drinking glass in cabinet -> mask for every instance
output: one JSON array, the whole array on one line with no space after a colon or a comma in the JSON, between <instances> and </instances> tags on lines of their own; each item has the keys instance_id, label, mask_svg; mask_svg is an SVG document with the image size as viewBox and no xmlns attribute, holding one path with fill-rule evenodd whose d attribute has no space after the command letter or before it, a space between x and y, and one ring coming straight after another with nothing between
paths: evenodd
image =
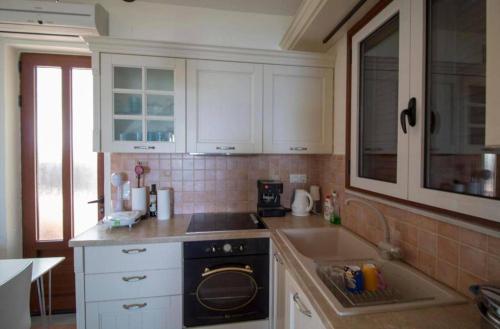
<instances>
[{"instance_id":1,"label":"drinking glass in cabinet","mask_svg":"<svg viewBox=\"0 0 500 329\"><path fill-rule=\"evenodd\" d=\"M174 96L170 95L147 95L147 114L157 116L174 116Z\"/></svg>"},{"instance_id":2,"label":"drinking glass in cabinet","mask_svg":"<svg viewBox=\"0 0 500 329\"><path fill-rule=\"evenodd\" d=\"M174 70L152 69L146 69L146 80L147 90L168 91L174 91Z\"/></svg>"},{"instance_id":3,"label":"drinking glass in cabinet","mask_svg":"<svg viewBox=\"0 0 500 329\"><path fill-rule=\"evenodd\" d=\"M142 130L142 121L140 120L114 119L114 131L115 137L114 135L115 140L120 141L143 141Z\"/></svg>"},{"instance_id":4,"label":"drinking glass in cabinet","mask_svg":"<svg viewBox=\"0 0 500 329\"><path fill-rule=\"evenodd\" d=\"M151 120L147 120L147 141L171 142L174 142L174 125L173 121Z\"/></svg>"},{"instance_id":5,"label":"drinking glass in cabinet","mask_svg":"<svg viewBox=\"0 0 500 329\"><path fill-rule=\"evenodd\" d=\"M142 115L142 96L139 94L128 94L114 93L114 115Z\"/></svg>"},{"instance_id":6,"label":"drinking glass in cabinet","mask_svg":"<svg viewBox=\"0 0 500 329\"><path fill-rule=\"evenodd\" d=\"M142 89L142 68L118 67L114 67L114 88L119 89L134 89L138 90Z\"/></svg>"}]
</instances>

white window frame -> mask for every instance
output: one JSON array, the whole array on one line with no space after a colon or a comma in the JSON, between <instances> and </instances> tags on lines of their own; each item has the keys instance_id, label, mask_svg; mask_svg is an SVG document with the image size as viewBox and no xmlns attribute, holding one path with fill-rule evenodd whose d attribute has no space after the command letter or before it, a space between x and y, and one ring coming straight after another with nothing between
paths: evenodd
<instances>
[{"instance_id":1,"label":"white window frame","mask_svg":"<svg viewBox=\"0 0 500 329\"><path fill-rule=\"evenodd\" d=\"M404 0L392 2L352 37L351 108L351 169L350 186L450 211L493 221L500 222L500 201L496 200L443 191L424 188L425 152L425 116L426 52L426 0L404 1ZM398 184L392 184L358 177L358 142L359 54L359 48L360 36L365 35L367 31L375 31L374 26L378 26L392 16L396 9L400 7L400 41L405 30L412 35L406 39L411 41L407 49L409 53L407 65L409 69L407 78L409 84L408 89L401 88L402 81L399 82L399 101L400 111L405 108L410 97L415 97L417 101L417 118L415 127L409 127L407 136L401 136L401 127L399 127L398 142ZM400 71L403 58L400 48ZM402 15L408 11L406 20ZM404 176L400 180L400 174Z\"/></svg>"},{"instance_id":2,"label":"white window frame","mask_svg":"<svg viewBox=\"0 0 500 329\"><path fill-rule=\"evenodd\" d=\"M408 134L402 133L401 124L399 118L400 113L407 107L409 98L410 50L410 25L404 23L410 20L410 3L406 0L394 0L367 24L363 27L353 36L352 41L351 102L351 147L350 151L351 157L350 168L351 176L350 181L352 186L400 198L407 199L408 160ZM360 58L360 43L397 14L399 14L399 68L398 87L399 93L398 100L398 127L397 156L397 178L395 183L361 177L358 175L359 171L358 163L359 139L359 100L360 90L359 86Z\"/></svg>"}]
</instances>

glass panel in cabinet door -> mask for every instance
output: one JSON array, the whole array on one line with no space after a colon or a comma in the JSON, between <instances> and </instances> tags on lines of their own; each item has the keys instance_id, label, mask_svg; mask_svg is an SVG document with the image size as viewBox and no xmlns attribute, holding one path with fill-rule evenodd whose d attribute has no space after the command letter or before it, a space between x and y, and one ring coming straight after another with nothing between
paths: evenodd
<instances>
[{"instance_id":1,"label":"glass panel in cabinet door","mask_svg":"<svg viewBox=\"0 0 500 329\"><path fill-rule=\"evenodd\" d=\"M174 116L174 96L170 95L146 95L147 110L147 114L154 116Z\"/></svg>"},{"instance_id":2,"label":"glass panel in cabinet door","mask_svg":"<svg viewBox=\"0 0 500 329\"><path fill-rule=\"evenodd\" d=\"M486 33L486 0L427 0L427 60L426 65L427 77L425 113L426 125L425 169L425 183L426 188L496 199L500 199L500 185L498 181L499 156L484 148L485 135Z\"/></svg>"},{"instance_id":3,"label":"glass panel in cabinet door","mask_svg":"<svg viewBox=\"0 0 500 329\"><path fill-rule=\"evenodd\" d=\"M63 240L63 194L62 190L63 176L62 158L63 152L62 109L62 71L60 67L36 67L36 159L37 195L38 200L37 231L37 241Z\"/></svg>"},{"instance_id":4,"label":"glass panel in cabinet door","mask_svg":"<svg viewBox=\"0 0 500 329\"><path fill-rule=\"evenodd\" d=\"M174 142L174 125L173 121L153 120L147 120L147 141L164 142Z\"/></svg>"},{"instance_id":5,"label":"glass panel in cabinet door","mask_svg":"<svg viewBox=\"0 0 500 329\"><path fill-rule=\"evenodd\" d=\"M142 94L129 94L115 93L113 102L114 112L115 115L142 115Z\"/></svg>"},{"instance_id":6,"label":"glass panel in cabinet door","mask_svg":"<svg viewBox=\"0 0 500 329\"><path fill-rule=\"evenodd\" d=\"M122 67L115 66L113 75L114 79L114 88L121 89L142 89L142 68Z\"/></svg>"},{"instance_id":7,"label":"glass panel in cabinet door","mask_svg":"<svg viewBox=\"0 0 500 329\"><path fill-rule=\"evenodd\" d=\"M397 176L398 101L399 47L399 16L395 16L360 43L360 66L359 113L359 153L358 158L359 176L361 177L395 183Z\"/></svg>"},{"instance_id":8,"label":"glass panel in cabinet door","mask_svg":"<svg viewBox=\"0 0 500 329\"><path fill-rule=\"evenodd\" d=\"M114 137L116 141L143 141L142 130L142 120L115 119L114 120Z\"/></svg>"},{"instance_id":9,"label":"glass panel in cabinet door","mask_svg":"<svg viewBox=\"0 0 500 329\"><path fill-rule=\"evenodd\" d=\"M154 69L146 69L146 78L147 84L146 90L168 91L174 91L174 70Z\"/></svg>"}]
</instances>

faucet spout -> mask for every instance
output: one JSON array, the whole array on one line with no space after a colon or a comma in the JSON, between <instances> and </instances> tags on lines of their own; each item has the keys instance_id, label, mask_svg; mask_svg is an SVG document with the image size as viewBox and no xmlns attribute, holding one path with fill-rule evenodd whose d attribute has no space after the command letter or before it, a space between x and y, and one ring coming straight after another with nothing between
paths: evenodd
<instances>
[{"instance_id":1,"label":"faucet spout","mask_svg":"<svg viewBox=\"0 0 500 329\"><path fill-rule=\"evenodd\" d=\"M401 258L401 252L399 248L391 244L390 237L390 231L388 223L385 217L381 211L370 203L361 199L355 198L348 198L345 200L345 204L348 205L352 202L358 203L364 205L373 210L382 226L384 236L382 241L378 243L378 247L383 258L390 259Z\"/></svg>"}]
</instances>

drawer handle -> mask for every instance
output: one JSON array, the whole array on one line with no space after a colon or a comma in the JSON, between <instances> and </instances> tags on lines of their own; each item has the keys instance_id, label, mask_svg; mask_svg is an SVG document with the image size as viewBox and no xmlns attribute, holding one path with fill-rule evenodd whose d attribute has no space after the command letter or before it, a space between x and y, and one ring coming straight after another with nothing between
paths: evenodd
<instances>
[{"instance_id":1,"label":"drawer handle","mask_svg":"<svg viewBox=\"0 0 500 329\"><path fill-rule=\"evenodd\" d=\"M298 293L295 293L293 296L293 300L296 305L301 313L310 318L312 318L312 315L311 311L307 309L301 300Z\"/></svg>"},{"instance_id":2,"label":"drawer handle","mask_svg":"<svg viewBox=\"0 0 500 329\"><path fill-rule=\"evenodd\" d=\"M138 309L143 308L147 306L147 303L143 303L141 304L123 304L123 308L127 310L136 309Z\"/></svg>"},{"instance_id":3,"label":"drawer handle","mask_svg":"<svg viewBox=\"0 0 500 329\"><path fill-rule=\"evenodd\" d=\"M134 248L132 249L122 249L122 252L126 254L135 254L139 253L146 252L147 249L145 248Z\"/></svg>"},{"instance_id":4,"label":"drawer handle","mask_svg":"<svg viewBox=\"0 0 500 329\"><path fill-rule=\"evenodd\" d=\"M306 147L290 147L290 151L306 151L309 149Z\"/></svg>"},{"instance_id":5,"label":"drawer handle","mask_svg":"<svg viewBox=\"0 0 500 329\"><path fill-rule=\"evenodd\" d=\"M154 150L155 148L155 146L134 146L134 149L147 150Z\"/></svg>"},{"instance_id":6,"label":"drawer handle","mask_svg":"<svg viewBox=\"0 0 500 329\"><path fill-rule=\"evenodd\" d=\"M143 280L147 278L146 274L141 276L134 276L126 277L122 277L122 280L126 282L134 282Z\"/></svg>"},{"instance_id":7,"label":"drawer handle","mask_svg":"<svg viewBox=\"0 0 500 329\"><path fill-rule=\"evenodd\" d=\"M216 149L219 150L235 150L235 147L233 146L217 146Z\"/></svg>"}]
</instances>

